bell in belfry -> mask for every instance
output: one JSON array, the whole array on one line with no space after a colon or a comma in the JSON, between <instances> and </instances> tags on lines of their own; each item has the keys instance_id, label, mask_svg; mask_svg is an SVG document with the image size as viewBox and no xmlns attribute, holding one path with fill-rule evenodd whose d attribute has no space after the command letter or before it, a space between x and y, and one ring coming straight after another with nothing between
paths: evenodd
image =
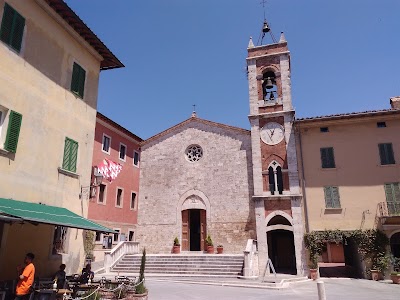
<instances>
[{"instance_id":1,"label":"bell in belfry","mask_svg":"<svg viewBox=\"0 0 400 300\"><path fill-rule=\"evenodd\" d=\"M265 20L263 25L262 32L265 33L266 33L270 31L270 28L267 22Z\"/></svg>"},{"instance_id":2,"label":"bell in belfry","mask_svg":"<svg viewBox=\"0 0 400 300\"><path fill-rule=\"evenodd\" d=\"M273 87L273 82L271 78L272 77L267 77L265 81L264 85L266 89L272 89Z\"/></svg>"}]
</instances>

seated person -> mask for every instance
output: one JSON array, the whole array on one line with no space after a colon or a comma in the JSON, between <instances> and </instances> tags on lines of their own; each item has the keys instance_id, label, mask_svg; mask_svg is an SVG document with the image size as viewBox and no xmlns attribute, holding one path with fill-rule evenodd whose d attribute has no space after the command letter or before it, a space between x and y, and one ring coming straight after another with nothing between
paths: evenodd
<instances>
[{"instance_id":1,"label":"seated person","mask_svg":"<svg viewBox=\"0 0 400 300\"><path fill-rule=\"evenodd\" d=\"M92 280L93 280L94 276L94 272L91 271L91 265L89 264L87 264L85 268L82 270L82 274L80 278L81 283L88 283L89 279Z\"/></svg>"},{"instance_id":2,"label":"seated person","mask_svg":"<svg viewBox=\"0 0 400 300\"><path fill-rule=\"evenodd\" d=\"M53 280L56 280L57 284L57 288L60 289L64 288L66 278L66 274L65 270L66 266L65 264L61 264L58 271L57 271L53 277Z\"/></svg>"}]
</instances>

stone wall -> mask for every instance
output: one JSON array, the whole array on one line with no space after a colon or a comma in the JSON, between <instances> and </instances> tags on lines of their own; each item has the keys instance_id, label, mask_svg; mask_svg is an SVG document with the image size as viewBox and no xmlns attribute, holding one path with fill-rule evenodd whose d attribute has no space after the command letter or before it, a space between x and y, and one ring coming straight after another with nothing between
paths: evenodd
<instances>
[{"instance_id":1,"label":"stone wall","mask_svg":"<svg viewBox=\"0 0 400 300\"><path fill-rule=\"evenodd\" d=\"M182 240L182 223L181 210L187 208L187 199L199 199L196 205L193 200L193 208L199 208L203 207L207 209L207 231L211 236L215 245L223 244L225 253L241 253L244 249L248 238L255 238L254 208L251 199L253 192L250 131L236 128L195 118L192 118L172 128L154 138L149 139L142 148L141 159L139 207L137 239L142 247L146 247L149 253L170 253L175 236ZM184 154L187 147L194 144L201 146L203 151L203 157L197 162L189 162Z\"/></svg>"}]
</instances>

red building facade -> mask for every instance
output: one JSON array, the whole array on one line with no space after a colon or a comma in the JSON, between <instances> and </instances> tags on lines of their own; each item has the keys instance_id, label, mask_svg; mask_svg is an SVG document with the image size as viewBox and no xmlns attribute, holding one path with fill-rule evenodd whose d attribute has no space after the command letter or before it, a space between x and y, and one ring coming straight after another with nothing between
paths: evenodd
<instances>
[{"instance_id":1,"label":"red building facade","mask_svg":"<svg viewBox=\"0 0 400 300\"><path fill-rule=\"evenodd\" d=\"M97 233L95 239L95 244L94 255L97 260L102 260L104 255L104 251L111 248L120 241L124 240L129 241L134 241L137 222L137 213L139 190L140 146L142 139L132 133L100 113L97 112L95 134L95 139L93 151L93 173L97 172L102 173L103 177L102 183L92 189L88 212L88 218L105 226L119 232L119 234L108 235Z\"/></svg>"}]
</instances>

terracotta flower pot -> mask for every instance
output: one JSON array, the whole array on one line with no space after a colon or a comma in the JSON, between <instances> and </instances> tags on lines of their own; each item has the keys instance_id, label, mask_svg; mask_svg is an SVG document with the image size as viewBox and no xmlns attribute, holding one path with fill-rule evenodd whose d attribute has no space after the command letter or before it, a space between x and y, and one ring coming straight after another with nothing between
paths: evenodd
<instances>
[{"instance_id":1,"label":"terracotta flower pot","mask_svg":"<svg viewBox=\"0 0 400 300\"><path fill-rule=\"evenodd\" d=\"M376 281L380 280L381 276L381 272L377 270L371 270L371 279L375 281Z\"/></svg>"},{"instance_id":2,"label":"terracotta flower pot","mask_svg":"<svg viewBox=\"0 0 400 300\"><path fill-rule=\"evenodd\" d=\"M214 252L214 246L212 246L208 245L207 248L207 253L209 254L213 254Z\"/></svg>"},{"instance_id":3,"label":"terracotta flower pot","mask_svg":"<svg viewBox=\"0 0 400 300\"><path fill-rule=\"evenodd\" d=\"M174 245L173 248L172 253L177 254L181 253L180 252L180 245Z\"/></svg>"},{"instance_id":4,"label":"terracotta flower pot","mask_svg":"<svg viewBox=\"0 0 400 300\"><path fill-rule=\"evenodd\" d=\"M400 284L400 274L395 275L393 274L392 273L391 278L392 282L395 284Z\"/></svg>"},{"instance_id":5,"label":"terracotta flower pot","mask_svg":"<svg viewBox=\"0 0 400 300\"><path fill-rule=\"evenodd\" d=\"M217 254L222 254L223 252L223 247L217 247Z\"/></svg>"},{"instance_id":6,"label":"terracotta flower pot","mask_svg":"<svg viewBox=\"0 0 400 300\"><path fill-rule=\"evenodd\" d=\"M315 280L319 279L318 278L318 269L310 269L310 279Z\"/></svg>"},{"instance_id":7,"label":"terracotta flower pot","mask_svg":"<svg viewBox=\"0 0 400 300\"><path fill-rule=\"evenodd\" d=\"M127 294L125 299L132 300L148 300L148 292L147 292L143 294L127 293L129 294Z\"/></svg>"}]
</instances>

